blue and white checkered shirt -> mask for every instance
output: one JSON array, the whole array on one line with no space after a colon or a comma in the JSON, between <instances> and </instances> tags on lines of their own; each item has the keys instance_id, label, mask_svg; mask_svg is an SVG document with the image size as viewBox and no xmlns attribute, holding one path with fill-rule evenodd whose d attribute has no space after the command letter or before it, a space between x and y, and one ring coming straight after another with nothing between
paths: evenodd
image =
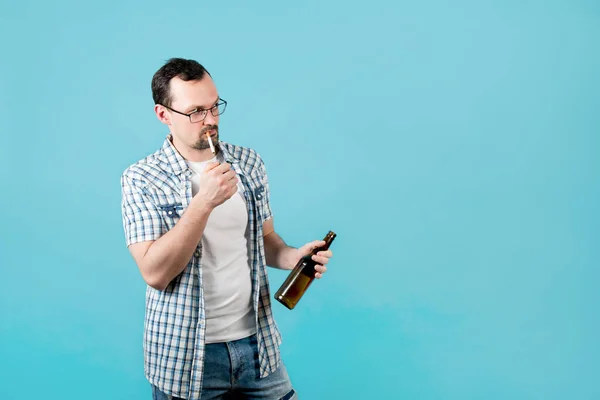
<instances>
[{"instance_id":1,"label":"blue and white checkered shirt","mask_svg":"<svg viewBox=\"0 0 600 400\"><path fill-rule=\"evenodd\" d=\"M202 246L200 241L192 257L181 274L174 279L163 292L147 286L143 344L144 352L144 367L146 378L164 392L177 397L199 399L202 386L205 330L206 326L202 281ZM162 147L154 153L128 167L121 176L122 194L122 215L127 247L136 242L156 240L174 227L192 199L191 170L184 159L174 147L168 135ZM280 363L279 346L281 342L281 336L272 314L263 238L263 222L271 217L268 182L265 166L259 155L252 149L233 145L220 141L219 145L225 160L230 163L243 184L247 207L249 228L249 251L252 274L252 293L257 327L258 349L261 378L275 371Z\"/></svg>"}]
</instances>

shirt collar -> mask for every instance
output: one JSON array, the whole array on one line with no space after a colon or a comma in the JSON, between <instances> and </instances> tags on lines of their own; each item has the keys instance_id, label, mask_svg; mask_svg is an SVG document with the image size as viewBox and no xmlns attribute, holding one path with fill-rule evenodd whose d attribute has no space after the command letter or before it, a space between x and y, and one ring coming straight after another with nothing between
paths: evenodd
<instances>
[{"instance_id":1,"label":"shirt collar","mask_svg":"<svg viewBox=\"0 0 600 400\"><path fill-rule=\"evenodd\" d=\"M187 172L192 173L186 161L172 143L172 134L169 133L166 137L161 150L165 158L166 163L168 164L175 175L180 175ZM242 172L241 168L239 167L238 162L228 150L225 142L219 140L219 145L218 147L222 154L224 160L234 166L238 173Z\"/></svg>"},{"instance_id":2,"label":"shirt collar","mask_svg":"<svg viewBox=\"0 0 600 400\"><path fill-rule=\"evenodd\" d=\"M169 133L166 137L161 150L165 158L166 163L169 165L172 171L175 175L179 175L185 172L188 168L188 164L175 147L172 142L172 135Z\"/></svg>"}]
</instances>

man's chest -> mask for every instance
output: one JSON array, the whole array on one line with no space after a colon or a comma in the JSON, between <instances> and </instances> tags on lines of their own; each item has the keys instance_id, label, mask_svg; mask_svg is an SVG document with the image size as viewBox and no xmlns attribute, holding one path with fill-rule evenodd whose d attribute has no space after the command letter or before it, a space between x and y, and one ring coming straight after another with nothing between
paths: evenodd
<instances>
[{"instance_id":1,"label":"man's chest","mask_svg":"<svg viewBox=\"0 0 600 400\"><path fill-rule=\"evenodd\" d=\"M241 170L238 166L235 173L239 179L237 193L212 211L208 218L229 228L243 226L243 229L260 229L267 214L266 209L268 205L265 196L265 188L260 174ZM188 207L193 206L192 199L197 196L201 185L199 174L191 170L186 174L182 174L178 177L172 177L167 181L155 182L147 187L147 191L155 208L160 216L163 228L163 235L167 231L174 228L181 218Z\"/></svg>"}]
</instances>

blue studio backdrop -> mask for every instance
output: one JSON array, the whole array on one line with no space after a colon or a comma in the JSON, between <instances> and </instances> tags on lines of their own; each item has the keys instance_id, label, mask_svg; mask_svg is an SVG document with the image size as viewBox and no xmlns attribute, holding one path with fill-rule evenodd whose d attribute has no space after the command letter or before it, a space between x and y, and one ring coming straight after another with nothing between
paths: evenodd
<instances>
[{"instance_id":1,"label":"blue studio backdrop","mask_svg":"<svg viewBox=\"0 0 600 400\"><path fill-rule=\"evenodd\" d=\"M151 75L170 57L195 58L208 68L229 105L219 124L223 140L255 148L267 162L276 230L294 247L324 236L329 229L338 232L329 269L292 312L274 302L274 313L284 338L282 353L295 386L303 399L600 399L599 293L600 171L598 134L600 123L600 5L594 1L346 1L166 2L129 0L118 3L26 0L0 3L0 115L1 119L0 362L0 399L149 399L151 390L143 375L142 340L145 285L125 245L121 219L120 173L129 165L160 147L168 131L154 116L150 87ZM282 283L287 273L270 269L272 292Z\"/></svg>"}]
</instances>

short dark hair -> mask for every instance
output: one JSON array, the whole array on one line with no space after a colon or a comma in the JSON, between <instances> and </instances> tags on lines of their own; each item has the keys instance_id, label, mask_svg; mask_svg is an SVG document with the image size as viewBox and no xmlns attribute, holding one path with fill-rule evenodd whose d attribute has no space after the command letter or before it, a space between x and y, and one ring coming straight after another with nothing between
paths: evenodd
<instances>
[{"instance_id":1,"label":"short dark hair","mask_svg":"<svg viewBox=\"0 0 600 400\"><path fill-rule=\"evenodd\" d=\"M160 104L169 107L173 101L170 91L170 82L174 77L178 77L184 81L199 80L210 74L203 65L194 60L179 58L171 58L153 75L151 86L153 99L155 104Z\"/></svg>"}]
</instances>

